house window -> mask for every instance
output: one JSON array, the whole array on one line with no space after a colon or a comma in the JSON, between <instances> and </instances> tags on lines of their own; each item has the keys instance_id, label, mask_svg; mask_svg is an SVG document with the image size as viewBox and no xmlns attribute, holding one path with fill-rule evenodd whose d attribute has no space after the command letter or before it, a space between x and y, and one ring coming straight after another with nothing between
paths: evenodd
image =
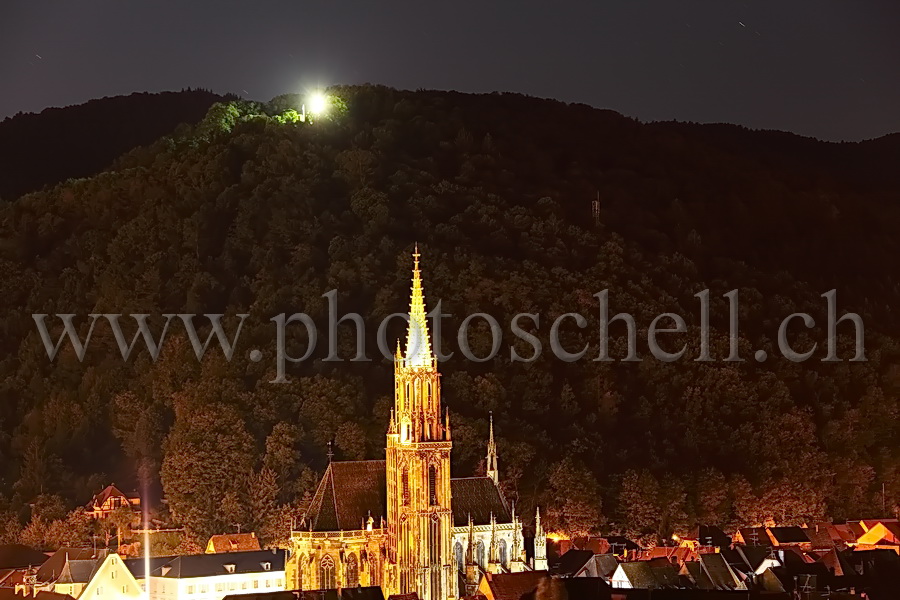
<instances>
[{"instance_id":1,"label":"house window","mask_svg":"<svg viewBox=\"0 0 900 600\"><path fill-rule=\"evenodd\" d=\"M359 583L359 567L356 555L351 553L347 560L346 585L345 587L357 587Z\"/></svg>"},{"instance_id":2,"label":"house window","mask_svg":"<svg viewBox=\"0 0 900 600\"><path fill-rule=\"evenodd\" d=\"M226 564L224 566L227 573L232 574L235 572L235 565L233 564Z\"/></svg>"},{"instance_id":3,"label":"house window","mask_svg":"<svg viewBox=\"0 0 900 600\"><path fill-rule=\"evenodd\" d=\"M408 470L404 469L402 473L402 504L405 506L409 505L410 501L409 481Z\"/></svg>"},{"instance_id":4,"label":"house window","mask_svg":"<svg viewBox=\"0 0 900 600\"><path fill-rule=\"evenodd\" d=\"M507 544L505 539L501 539L499 543L499 559L502 566L506 567L507 565L508 557Z\"/></svg>"},{"instance_id":5,"label":"house window","mask_svg":"<svg viewBox=\"0 0 900 600\"><path fill-rule=\"evenodd\" d=\"M216 591L219 592L224 591L225 589L225 584L223 583L217 583L215 587Z\"/></svg>"},{"instance_id":6,"label":"house window","mask_svg":"<svg viewBox=\"0 0 900 600\"><path fill-rule=\"evenodd\" d=\"M249 582L245 581L243 583L242 581L241 589L244 590L248 589L248 583Z\"/></svg>"},{"instance_id":7,"label":"house window","mask_svg":"<svg viewBox=\"0 0 900 600\"><path fill-rule=\"evenodd\" d=\"M269 562L263 562L261 564L264 571L269 571L271 567L271 563Z\"/></svg>"},{"instance_id":8,"label":"house window","mask_svg":"<svg viewBox=\"0 0 900 600\"><path fill-rule=\"evenodd\" d=\"M208 592L208 585L206 584L202 584L200 587L200 592L205 594L206 593Z\"/></svg>"},{"instance_id":9,"label":"house window","mask_svg":"<svg viewBox=\"0 0 900 600\"><path fill-rule=\"evenodd\" d=\"M279 588L283 588L283 581L282 579L278 579L277 582L277 587Z\"/></svg>"},{"instance_id":10,"label":"house window","mask_svg":"<svg viewBox=\"0 0 900 600\"><path fill-rule=\"evenodd\" d=\"M190 585L186 587L187 594L194 594L195 588L195 586L191 585Z\"/></svg>"},{"instance_id":11,"label":"house window","mask_svg":"<svg viewBox=\"0 0 900 600\"><path fill-rule=\"evenodd\" d=\"M111 579L114 580L116 579L116 575L117 575L116 571L113 570L111 573Z\"/></svg>"},{"instance_id":12,"label":"house window","mask_svg":"<svg viewBox=\"0 0 900 600\"><path fill-rule=\"evenodd\" d=\"M254 579L253 581L253 585L254 589L258 589L259 587L259 581L258 579Z\"/></svg>"},{"instance_id":13,"label":"house window","mask_svg":"<svg viewBox=\"0 0 900 600\"><path fill-rule=\"evenodd\" d=\"M321 589L335 589L335 565L333 560L330 555L325 555L322 559L319 566L319 581Z\"/></svg>"},{"instance_id":14,"label":"house window","mask_svg":"<svg viewBox=\"0 0 900 600\"><path fill-rule=\"evenodd\" d=\"M461 542L456 542L454 549L454 552L457 568L460 572L464 572L464 565L463 548Z\"/></svg>"},{"instance_id":15,"label":"house window","mask_svg":"<svg viewBox=\"0 0 900 600\"><path fill-rule=\"evenodd\" d=\"M429 467L428 472L429 498L430 505L434 506L438 504L437 499L436 484L437 486L436 477L436 467L432 465Z\"/></svg>"}]
</instances>

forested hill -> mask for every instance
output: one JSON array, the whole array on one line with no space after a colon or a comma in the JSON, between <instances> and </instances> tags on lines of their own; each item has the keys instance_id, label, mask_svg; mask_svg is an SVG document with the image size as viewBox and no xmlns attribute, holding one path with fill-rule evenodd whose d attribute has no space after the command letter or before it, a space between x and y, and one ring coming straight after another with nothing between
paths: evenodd
<instances>
[{"instance_id":1,"label":"forested hill","mask_svg":"<svg viewBox=\"0 0 900 600\"><path fill-rule=\"evenodd\" d=\"M61 108L48 108L39 113L21 113L0 121L0 200L11 200L22 194L75 177L90 176L109 166L116 157L137 146L148 144L171 132L181 123L194 124L202 118L213 103L230 99L204 90L187 90L182 92L142 93L93 100L80 105Z\"/></svg>"},{"instance_id":2,"label":"forested hill","mask_svg":"<svg viewBox=\"0 0 900 600\"><path fill-rule=\"evenodd\" d=\"M443 348L458 353L441 366L444 400L451 410L456 475L482 470L489 411L496 419L502 485L524 515L541 502L551 528L571 533L603 528L649 539L681 531L693 521L729 525L880 515L883 483L888 511L900 501L900 443L896 273L898 206L889 178L866 178L860 156L888 162L897 145L892 140L831 146L778 133L670 123L646 125L607 111L508 94L470 95L364 86L331 89L338 101L329 116L311 124L296 121L298 98L284 95L265 105L243 102L216 104L199 124L127 153L101 174L28 195L0 207L0 293L10 308L1 323L0 464L7 529L32 517L27 504L57 495L73 506L110 481L164 491L174 516L197 539L239 523L267 534L274 505L300 504L326 462L327 442L335 440L336 459L381 458L392 397L392 364L378 357L374 334L381 317L407 309L412 245L419 242L428 308L443 300ZM250 313L231 363L213 353L201 364L174 322L160 360L152 365L145 350L123 363L108 328L98 325L82 364L69 347L50 365L31 316L35 313ZM328 290L337 289L339 312L357 311L366 318L369 362L325 362L327 336L321 327L315 359L287 367L290 383L273 385L275 332L271 316L304 311L322 323ZM597 292L609 288L611 313L629 311L640 325L639 362L597 362ZM839 311L857 310L865 321L867 363L850 363L853 327L840 325L839 363L825 363L824 292L836 287ZM483 363L462 360L455 334L462 318L477 311L492 314L505 333L499 357ZM681 314L691 331L670 337L667 350L688 343L685 358L666 364L647 354L646 328L663 311ZM532 350L511 335L510 319L520 312L539 313L544 355L532 364L510 362L509 344L528 357ZM795 320L790 339L799 351L819 343L814 359L798 364L776 357L780 321L798 310L814 315L817 327L806 332ZM581 361L565 362L552 356L547 335L555 317L577 311L590 319L583 331L570 318L561 329L567 350L592 345ZM711 289L714 362L698 362L699 291ZM728 351L727 301L720 295L739 289L741 363L721 362ZM487 331L477 319L470 332L471 349L481 357L491 350ZM624 326L612 326L611 355L625 357ZM342 326L340 357L356 354L351 328ZM600 223L592 218L592 202L600 195ZM303 354L303 339L292 340L290 354ZM254 348L264 349L260 363L246 358ZM769 352L765 363L752 360L757 348ZM388 330L390 345L401 332L399 325Z\"/></svg>"}]
</instances>

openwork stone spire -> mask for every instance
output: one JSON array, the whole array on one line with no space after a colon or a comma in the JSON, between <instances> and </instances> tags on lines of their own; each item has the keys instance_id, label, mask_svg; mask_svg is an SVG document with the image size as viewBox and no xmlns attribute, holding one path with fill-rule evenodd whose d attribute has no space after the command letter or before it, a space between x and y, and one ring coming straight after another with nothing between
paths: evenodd
<instances>
[{"instance_id":1,"label":"openwork stone spire","mask_svg":"<svg viewBox=\"0 0 900 600\"><path fill-rule=\"evenodd\" d=\"M431 349L424 300L419 262L419 255L417 243L413 254L414 262L408 329L407 342L405 361L407 367L418 368L428 368L433 366L433 355Z\"/></svg>"}]
</instances>

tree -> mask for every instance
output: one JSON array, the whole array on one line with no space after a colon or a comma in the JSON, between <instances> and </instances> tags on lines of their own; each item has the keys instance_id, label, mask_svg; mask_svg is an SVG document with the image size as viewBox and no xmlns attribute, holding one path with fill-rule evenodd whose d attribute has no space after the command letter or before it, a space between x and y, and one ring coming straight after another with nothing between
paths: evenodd
<instances>
[{"instance_id":1,"label":"tree","mask_svg":"<svg viewBox=\"0 0 900 600\"><path fill-rule=\"evenodd\" d=\"M130 538L131 527L140 522L139 515L132 510L130 506L120 506L111 513L107 518L116 530L117 542L117 546L121 546L124 533L128 533Z\"/></svg>"},{"instance_id":2,"label":"tree","mask_svg":"<svg viewBox=\"0 0 900 600\"><path fill-rule=\"evenodd\" d=\"M659 487L657 481L649 471L628 470L623 478L618 496L618 505L622 520L623 532L637 541L655 544L657 541L660 511L657 502L659 495Z\"/></svg>"},{"instance_id":3,"label":"tree","mask_svg":"<svg viewBox=\"0 0 900 600\"><path fill-rule=\"evenodd\" d=\"M253 440L245 430L243 419L232 406L216 402L205 403L181 394L175 401L175 423L164 444L165 454L161 474L163 486L173 515L185 528L187 535L196 541L203 541L229 524L217 519L219 507L229 492L238 497L245 493L247 480L253 461Z\"/></svg>"},{"instance_id":4,"label":"tree","mask_svg":"<svg viewBox=\"0 0 900 600\"><path fill-rule=\"evenodd\" d=\"M570 537L583 536L596 532L602 524L601 503L599 488L593 475L584 465L568 457L551 468L545 492L546 516L546 527L566 534Z\"/></svg>"},{"instance_id":5,"label":"tree","mask_svg":"<svg viewBox=\"0 0 900 600\"><path fill-rule=\"evenodd\" d=\"M274 470L264 467L259 471L250 475L248 489L249 487L250 526L257 534L262 544L268 544L276 535L279 515L277 501L279 488Z\"/></svg>"}]
</instances>

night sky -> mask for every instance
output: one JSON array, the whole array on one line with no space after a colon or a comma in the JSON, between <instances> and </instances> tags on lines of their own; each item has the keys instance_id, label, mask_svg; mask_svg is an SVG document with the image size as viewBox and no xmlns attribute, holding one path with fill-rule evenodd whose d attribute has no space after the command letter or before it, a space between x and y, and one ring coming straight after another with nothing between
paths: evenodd
<instances>
[{"instance_id":1,"label":"night sky","mask_svg":"<svg viewBox=\"0 0 900 600\"><path fill-rule=\"evenodd\" d=\"M639 119L737 123L755 128L781 129L830 140L861 140L900 130L900 3L895 0L797 0L733 1L613 0L586 2L381 2L221 1L212 2L95 0L58 2L2 0L0 16L0 117L137 91L157 91L202 87L259 100L320 85L372 82L400 88L453 89L470 92L511 91L610 108Z\"/></svg>"}]
</instances>

